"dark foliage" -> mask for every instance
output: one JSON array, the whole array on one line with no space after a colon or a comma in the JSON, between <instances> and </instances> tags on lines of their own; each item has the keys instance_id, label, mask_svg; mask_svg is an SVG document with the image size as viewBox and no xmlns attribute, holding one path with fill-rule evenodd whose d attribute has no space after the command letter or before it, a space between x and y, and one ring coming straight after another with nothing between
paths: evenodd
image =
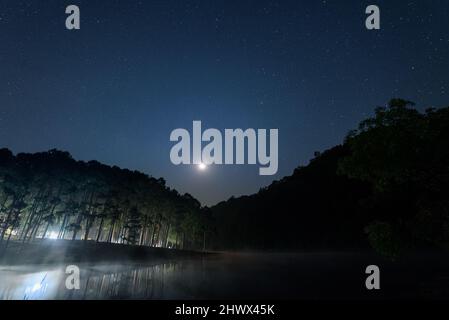
<instances>
[{"instance_id":1,"label":"dark foliage","mask_svg":"<svg viewBox=\"0 0 449 320\"><path fill-rule=\"evenodd\" d=\"M200 203L188 194L180 195L177 191L167 188L163 179L156 179L139 172L107 166L94 161L87 162L75 161L69 153L56 150L33 154L19 154L15 156L8 149L0 149L0 246L4 251L11 239L23 243L48 238L79 240L177 248L202 248L206 234L209 230L205 224L207 220L207 208L201 208Z\"/></svg>"},{"instance_id":2,"label":"dark foliage","mask_svg":"<svg viewBox=\"0 0 449 320\"><path fill-rule=\"evenodd\" d=\"M449 108L429 109L422 113L412 108L412 102L394 98L387 107L376 108L375 116L362 122L357 130L351 132L343 144L316 156L308 166L297 168L292 175L276 182L254 195L229 200L211 208L219 226L214 242L216 248L249 249L331 249L364 248L369 244L383 254L394 256L404 249L426 246L446 246L449 235Z\"/></svg>"}]
</instances>

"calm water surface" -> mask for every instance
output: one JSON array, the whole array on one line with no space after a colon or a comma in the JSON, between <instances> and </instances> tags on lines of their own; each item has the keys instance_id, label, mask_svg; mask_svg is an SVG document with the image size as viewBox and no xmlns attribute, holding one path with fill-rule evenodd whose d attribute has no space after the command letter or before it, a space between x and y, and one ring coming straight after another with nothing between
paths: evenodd
<instances>
[{"instance_id":1,"label":"calm water surface","mask_svg":"<svg viewBox=\"0 0 449 320\"><path fill-rule=\"evenodd\" d=\"M0 299L241 299L261 299L265 298L284 299L342 299L415 298L419 297L445 299L449 298L449 261L440 257L414 257L400 263L393 263L380 258L367 255L319 253L320 254L235 254L215 255L206 258L176 261L156 264L135 264L131 263L111 264L80 265L80 290L66 290L65 283L67 276L65 272L66 265L0 266ZM370 264L378 264L381 269L381 291L369 292L365 289L365 267Z\"/></svg>"}]
</instances>

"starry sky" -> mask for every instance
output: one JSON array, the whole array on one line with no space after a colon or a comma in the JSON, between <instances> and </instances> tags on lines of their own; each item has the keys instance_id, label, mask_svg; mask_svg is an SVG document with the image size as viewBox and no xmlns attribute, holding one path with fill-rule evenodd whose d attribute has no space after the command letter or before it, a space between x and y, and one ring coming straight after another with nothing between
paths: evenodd
<instances>
[{"instance_id":1,"label":"starry sky","mask_svg":"<svg viewBox=\"0 0 449 320\"><path fill-rule=\"evenodd\" d=\"M144 172L156 177L164 177L168 185L183 193L189 192L204 204L211 205L234 195L250 194L292 172L296 166L307 164L314 154L342 142L346 134L365 118L373 114L374 107L386 104L390 98L400 97L415 101L419 108L449 106L449 0L396 1L330 0L325 1L207 0L200 1L180 0L69 0L0 0L0 147L8 147L14 152L36 152L56 148L70 152L76 160L92 160ZM203 171L191 166L173 166L168 155L173 144L169 140L170 132L177 127L191 129L193 120L201 120L204 128L279 128L279 170L276 176L258 176L258 166L212 166ZM81 11L81 30L71 31L65 29L65 6L77 4ZM371 4L379 5L381 12L381 30L369 31L365 28L365 8Z\"/></svg>"}]
</instances>

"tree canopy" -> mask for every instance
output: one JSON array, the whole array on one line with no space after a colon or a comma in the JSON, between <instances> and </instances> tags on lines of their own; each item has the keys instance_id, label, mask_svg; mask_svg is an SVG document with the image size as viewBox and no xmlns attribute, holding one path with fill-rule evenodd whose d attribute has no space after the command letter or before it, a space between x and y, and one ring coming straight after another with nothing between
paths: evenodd
<instances>
[{"instance_id":1,"label":"tree canopy","mask_svg":"<svg viewBox=\"0 0 449 320\"><path fill-rule=\"evenodd\" d=\"M222 245L237 249L246 248L274 249L341 248L364 248L369 244L382 253L394 256L404 249L423 246L447 246L449 234L449 108L428 109L423 112L416 110L412 102L400 99L392 99L387 106L377 108L373 117L362 121L357 129L349 133L343 144L324 152L317 152L314 159L306 167L298 167L293 174L262 189L255 195L231 199L212 208L219 227L215 243L218 248Z\"/></svg>"},{"instance_id":2,"label":"tree canopy","mask_svg":"<svg viewBox=\"0 0 449 320\"><path fill-rule=\"evenodd\" d=\"M6 149L0 149L0 242L7 242L11 239L25 243L36 239L53 238L73 240L86 240L175 248L200 248L203 244L204 233L208 230L205 224L207 220L207 208L202 208L199 202L188 194L182 195L166 186L164 179L156 179L140 172L104 165L96 161L83 162L74 160L69 153L56 150L32 154L21 153L16 155Z\"/></svg>"},{"instance_id":3,"label":"tree canopy","mask_svg":"<svg viewBox=\"0 0 449 320\"><path fill-rule=\"evenodd\" d=\"M195 198L188 194L183 195L167 187L164 180L154 178L140 172L107 166L95 161L86 162L74 160L69 153L56 150L32 154L21 153L16 155L6 149L0 149L0 246L7 246L11 239L23 243L48 238L105 242L188 249L212 248L219 249L303 250L365 248L370 246L386 255L395 256L403 249L422 247L446 247L449 241L449 108L417 110L412 102L394 98L387 106L377 108L373 117L363 120L357 129L349 133L342 144L323 152L317 152L308 165L296 168L293 174L271 184L254 195L228 199L210 208L203 208Z\"/></svg>"}]
</instances>

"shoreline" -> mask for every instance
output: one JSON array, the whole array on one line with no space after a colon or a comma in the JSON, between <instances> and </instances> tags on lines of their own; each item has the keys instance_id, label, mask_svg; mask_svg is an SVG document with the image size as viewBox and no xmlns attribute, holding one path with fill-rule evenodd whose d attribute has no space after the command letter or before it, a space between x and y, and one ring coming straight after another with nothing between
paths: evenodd
<instances>
[{"instance_id":1,"label":"shoreline","mask_svg":"<svg viewBox=\"0 0 449 320\"><path fill-rule=\"evenodd\" d=\"M46 264L65 263L90 263L113 262L128 263L166 261L176 259L181 259L200 258L218 253L174 249L160 248L132 245L79 240L50 240L48 239L24 244L20 242L11 242L6 251L0 254L0 265Z\"/></svg>"}]
</instances>

